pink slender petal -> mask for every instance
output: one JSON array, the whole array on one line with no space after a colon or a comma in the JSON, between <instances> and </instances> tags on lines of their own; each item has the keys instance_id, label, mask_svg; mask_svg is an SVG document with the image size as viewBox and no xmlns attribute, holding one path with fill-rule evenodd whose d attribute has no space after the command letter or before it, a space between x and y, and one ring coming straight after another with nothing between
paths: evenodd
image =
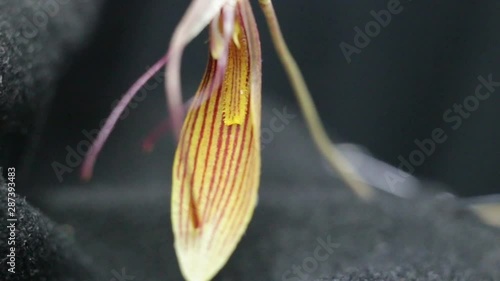
<instances>
[{"instance_id":1,"label":"pink slender petal","mask_svg":"<svg viewBox=\"0 0 500 281\"><path fill-rule=\"evenodd\" d=\"M232 39L232 35L234 31L235 21L234 19L235 15L236 6L231 4L226 4L223 8L221 13L222 15L222 21L223 29L222 38L223 42L222 43L223 49L219 58L217 58L217 64L214 76L214 79L210 83L206 90L207 93L212 94L216 88L218 88L221 84L226 70L228 57L228 48L229 44ZM218 26L219 22L217 21L213 21L211 26ZM212 28L211 32L214 32L214 28ZM215 29L218 30L218 28Z\"/></svg>"},{"instance_id":2,"label":"pink slender petal","mask_svg":"<svg viewBox=\"0 0 500 281\"><path fill-rule=\"evenodd\" d=\"M92 178L94 165L97 157L121 115L133 98L138 92L147 82L150 79L167 63L169 56L168 54L158 61L144 74L139 78L125 94L114 109L106 121L95 141L94 141L85 158L81 171L81 178L84 180L89 180Z\"/></svg>"},{"instance_id":3,"label":"pink slender petal","mask_svg":"<svg viewBox=\"0 0 500 281\"><path fill-rule=\"evenodd\" d=\"M235 2L235 0L193 0L175 30L170 45L170 49L181 49L191 41L195 37L213 20L223 7L226 4Z\"/></svg>"},{"instance_id":4,"label":"pink slender petal","mask_svg":"<svg viewBox=\"0 0 500 281\"><path fill-rule=\"evenodd\" d=\"M216 17L211 21L210 26L209 32L210 36L210 52L215 59L219 57L221 52L224 47L223 43L224 41L224 36L220 29L220 24L221 18L223 13L221 12L220 14L216 15Z\"/></svg>"},{"instance_id":5,"label":"pink slender petal","mask_svg":"<svg viewBox=\"0 0 500 281\"><path fill-rule=\"evenodd\" d=\"M184 114L182 110L179 109L182 107L182 92L180 82L180 63L183 49L178 50L172 50L175 55L171 61L165 73L166 88L167 102L167 107L170 115L175 138L178 140L180 131L182 127L182 117Z\"/></svg>"},{"instance_id":6,"label":"pink slender petal","mask_svg":"<svg viewBox=\"0 0 500 281\"><path fill-rule=\"evenodd\" d=\"M191 4L173 34L169 49L171 56L171 60L165 73L167 103L167 107L171 117L173 130L177 140L182 126L184 113L182 106L182 93L180 76L182 55L185 46L207 26L211 20L213 20L225 4L231 3L235 3L235 0L193 0Z\"/></svg>"}]
</instances>

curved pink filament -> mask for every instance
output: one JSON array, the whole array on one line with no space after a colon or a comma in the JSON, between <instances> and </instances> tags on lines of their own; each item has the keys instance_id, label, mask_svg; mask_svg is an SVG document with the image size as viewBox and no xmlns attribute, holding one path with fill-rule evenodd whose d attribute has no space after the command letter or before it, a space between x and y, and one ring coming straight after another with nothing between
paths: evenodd
<instances>
[{"instance_id":1,"label":"curved pink filament","mask_svg":"<svg viewBox=\"0 0 500 281\"><path fill-rule=\"evenodd\" d=\"M100 131L99 134L93 143L86 156L81 171L81 178L84 180L90 180L92 177L96 159L103 147L110 134L124 110L125 110L130 102L138 92L147 82L150 79L164 66L165 66L168 60L168 53L158 61L145 73L139 78L125 94L113 110Z\"/></svg>"}]
</instances>

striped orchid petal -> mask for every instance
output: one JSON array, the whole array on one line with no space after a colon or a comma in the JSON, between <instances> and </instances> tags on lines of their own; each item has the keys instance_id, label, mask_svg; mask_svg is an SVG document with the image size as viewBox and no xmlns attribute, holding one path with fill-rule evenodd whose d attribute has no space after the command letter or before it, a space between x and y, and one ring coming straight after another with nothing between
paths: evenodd
<instances>
[{"instance_id":1,"label":"striped orchid petal","mask_svg":"<svg viewBox=\"0 0 500 281\"><path fill-rule=\"evenodd\" d=\"M208 281L223 267L236 247L246 229L251 218L256 204L260 173L260 99L261 89L260 80L261 70L260 45L253 15L246 0L237 3L235 14L235 38L228 42L227 59L222 81L211 93L210 87L217 74L219 61L210 56L204 78L188 112L180 134L180 138L174 161L172 195L172 222L175 239L175 248L183 275L189 281Z\"/></svg>"},{"instance_id":2,"label":"striped orchid petal","mask_svg":"<svg viewBox=\"0 0 500 281\"><path fill-rule=\"evenodd\" d=\"M174 245L183 276L188 281L209 281L225 265L245 232L253 214L257 199L260 174L261 70L261 52L259 35L249 0L193 0L173 34L167 54L162 58L130 88L113 111L89 152L82 168L82 177L87 180L91 177L95 160L122 112L141 87L166 64L165 81L169 119L158 126L144 141L143 148L151 152L155 143L166 131L173 130L179 142L174 161L171 206L172 226L175 240ZM329 162L362 199L373 198L372 190L356 178L353 169L331 142L324 129L304 79L284 40L271 0L258 0L264 13L275 48L284 66L316 146ZM210 34L209 59L204 77L196 95L184 107L181 92L180 70L183 51L187 44L208 25Z\"/></svg>"}]
</instances>

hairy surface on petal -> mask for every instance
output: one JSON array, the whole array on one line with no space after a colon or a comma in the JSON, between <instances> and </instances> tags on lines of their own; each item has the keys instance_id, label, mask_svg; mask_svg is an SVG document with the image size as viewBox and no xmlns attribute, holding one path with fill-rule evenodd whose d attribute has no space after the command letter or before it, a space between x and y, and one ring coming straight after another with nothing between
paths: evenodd
<instances>
[{"instance_id":1,"label":"hairy surface on petal","mask_svg":"<svg viewBox=\"0 0 500 281\"><path fill-rule=\"evenodd\" d=\"M250 3L246 1L240 1L238 5L241 18L241 25L244 29L247 40L250 60L251 61L250 68L251 73L249 82L251 89L258 89L258 91L254 90L250 91L252 102L250 105L251 111L255 113L251 117L256 125L261 123L261 92L262 70L261 62L262 62L261 50L259 34L257 26ZM260 139L260 125L255 128L257 134Z\"/></svg>"},{"instance_id":2,"label":"hairy surface on petal","mask_svg":"<svg viewBox=\"0 0 500 281\"><path fill-rule=\"evenodd\" d=\"M176 153L173 171L172 212L172 221L175 240L175 247L183 275L189 281L208 281L223 267L236 247L246 229L255 208L260 175L260 123L255 121L260 119L260 68L261 60L252 56L255 51L251 49L261 47L254 29L250 38L247 32L245 21L255 25L253 17L242 19L245 7L238 5L236 23L241 26L237 39L238 47L232 39L229 43L229 50L226 70L221 85L211 93L206 90L214 77L218 61L210 58L204 78L187 115L181 132L179 144Z\"/></svg>"}]
</instances>

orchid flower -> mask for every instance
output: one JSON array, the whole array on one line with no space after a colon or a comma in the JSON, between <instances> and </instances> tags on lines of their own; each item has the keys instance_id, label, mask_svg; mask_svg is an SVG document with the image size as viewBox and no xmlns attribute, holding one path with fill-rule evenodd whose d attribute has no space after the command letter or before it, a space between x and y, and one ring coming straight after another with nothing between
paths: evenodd
<instances>
[{"instance_id":1,"label":"orchid flower","mask_svg":"<svg viewBox=\"0 0 500 281\"><path fill-rule=\"evenodd\" d=\"M261 90L261 54L259 33L249 0L193 0L174 32L167 54L139 79L125 95L112 113L89 151L82 170L82 177L87 179L91 177L95 160L105 141L124 109L140 88L160 69L166 64L165 81L170 120L162 125L153 134L153 139L170 128L175 132L178 142L172 174L171 220L175 240L174 246L183 276L187 281L206 281L212 279L226 263L244 234L250 221L257 202L261 163L260 152ZM356 179L353 168L342 156L326 135L304 80L283 39L271 0L259 0L260 5L266 18L277 52L285 67L314 140L323 155L360 197L368 200L372 195L372 190ZM180 66L183 50L190 41L205 28L209 26L209 61L199 89L188 105L188 110L185 116L181 92Z\"/></svg>"}]
</instances>

